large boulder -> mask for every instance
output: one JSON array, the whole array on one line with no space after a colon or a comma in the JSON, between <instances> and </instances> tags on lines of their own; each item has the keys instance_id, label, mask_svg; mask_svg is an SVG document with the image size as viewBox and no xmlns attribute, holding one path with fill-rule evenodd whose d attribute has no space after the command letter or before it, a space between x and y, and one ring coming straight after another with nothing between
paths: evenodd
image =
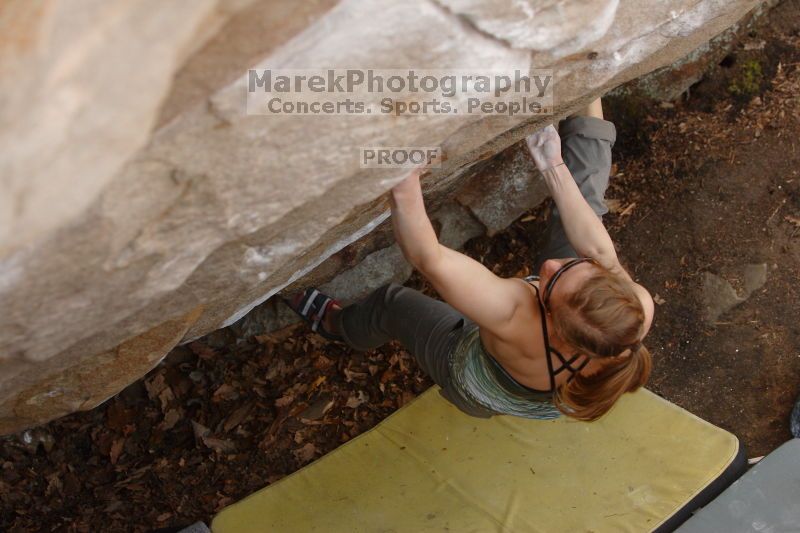
<instances>
[{"instance_id":1,"label":"large boulder","mask_svg":"<svg viewBox=\"0 0 800 533\"><path fill-rule=\"evenodd\" d=\"M467 176L476 176L476 164L511 146L552 118L467 115L383 116L254 116L245 114L246 69L343 66L436 68L522 65L555 70L555 117L563 116L615 86L675 61L734 23L758 3L754 0L523 0L455 0L390 2L375 0L239 0L234 2L130 0L11 0L0 10L0 139L3 154L0 167L0 432L8 433L80 409L94 407L152 368L174 346L234 322L289 284L330 282L347 263L347 255L334 255L384 223L389 212L385 194L405 171L367 171L352 157L362 145L442 146L445 162L425 179L428 200L442 208ZM492 232L504 221L467 191L460 195L460 203ZM502 186L529 194L514 180Z\"/></svg>"}]
</instances>

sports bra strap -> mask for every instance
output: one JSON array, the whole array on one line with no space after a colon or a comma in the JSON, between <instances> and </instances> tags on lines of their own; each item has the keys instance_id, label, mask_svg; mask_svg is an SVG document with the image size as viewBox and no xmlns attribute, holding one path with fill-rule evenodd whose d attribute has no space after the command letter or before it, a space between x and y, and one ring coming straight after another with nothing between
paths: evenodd
<instances>
[{"instance_id":1,"label":"sports bra strap","mask_svg":"<svg viewBox=\"0 0 800 533\"><path fill-rule=\"evenodd\" d=\"M550 380L550 392L556 391L555 376L564 370L569 370L571 374L567 381L571 381L588 363L590 358L584 354L576 353L568 360L556 349L550 346L549 339L546 316L546 311L540 297L539 288L530 281L539 281L539 276L531 275L523 279L536 289L537 296L537 300L540 310L540 314L543 333L543 339L545 347L546 358ZM557 370L554 370L551 358L551 354L555 354L562 364ZM585 359L576 369L572 365L581 357L585 357Z\"/></svg>"}]
</instances>

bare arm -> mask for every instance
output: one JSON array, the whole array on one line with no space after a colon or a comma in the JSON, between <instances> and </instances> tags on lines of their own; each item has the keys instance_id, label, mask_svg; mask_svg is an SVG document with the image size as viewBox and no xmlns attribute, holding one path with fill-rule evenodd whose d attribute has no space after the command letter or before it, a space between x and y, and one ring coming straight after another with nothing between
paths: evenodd
<instances>
[{"instance_id":1,"label":"bare arm","mask_svg":"<svg viewBox=\"0 0 800 533\"><path fill-rule=\"evenodd\" d=\"M561 220L569 242L581 256L594 258L602 266L632 283L645 311L644 331L645 335L651 326L654 313L654 304L651 296L645 288L635 282L620 264L613 242L601 221L586 201L562 158L560 138L554 127L550 125L528 137L526 141L536 164L561 214Z\"/></svg>"},{"instance_id":2,"label":"bare arm","mask_svg":"<svg viewBox=\"0 0 800 533\"><path fill-rule=\"evenodd\" d=\"M440 244L425 210L419 179L419 172L415 172L394 188L391 194L392 221L395 236L407 260L424 275L444 300L477 324L501 336L507 327L522 298L526 296L524 287L512 280L499 277L478 262L465 255Z\"/></svg>"},{"instance_id":3,"label":"bare arm","mask_svg":"<svg viewBox=\"0 0 800 533\"><path fill-rule=\"evenodd\" d=\"M562 164L542 170L542 174L546 184L561 214L561 220L568 239L575 249L581 256L594 258L602 265L610 270L618 270L619 266L619 261L612 241L607 231L595 212L586 201L566 165Z\"/></svg>"},{"instance_id":4,"label":"bare arm","mask_svg":"<svg viewBox=\"0 0 800 533\"><path fill-rule=\"evenodd\" d=\"M565 232L570 243L581 256L593 258L606 268L619 273L625 273L620 266L613 243L601 221L586 201L562 158L560 138L554 127L550 125L528 137L526 141L536 164L542 174L546 184L560 212Z\"/></svg>"}]
</instances>

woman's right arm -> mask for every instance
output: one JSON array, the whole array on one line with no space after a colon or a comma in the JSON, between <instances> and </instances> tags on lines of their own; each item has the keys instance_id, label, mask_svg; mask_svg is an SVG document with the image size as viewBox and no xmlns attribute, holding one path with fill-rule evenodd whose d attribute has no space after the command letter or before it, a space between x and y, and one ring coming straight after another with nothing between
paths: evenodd
<instances>
[{"instance_id":1,"label":"woman's right arm","mask_svg":"<svg viewBox=\"0 0 800 533\"><path fill-rule=\"evenodd\" d=\"M654 315L654 302L647 289L636 283L620 264L612 240L600 219L585 199L569 170L562 160L560 137L554 127L551 125L527 137L526 141L533 157L561 214L561 221L569 241L581 256L594 258L601 266L633 283L634 290L642 303L645 315L643 327L643 336L649 331Z\"/></svg>"},{"instance_id":2,"label":"woman's right arm","mask_svg":"<svg viewBox=\"0 0 800 533\"><path fill-rule=\"evenodd\" d=\"M593 258L606 268L625 277L631 279L621 267L612 241L601 221L582 194L569 170L562 160L560 138L554 127L551 125L527 137L526 141L536 164L543 176L546 184L561 214L561 220L569 242L581 256Z\"/></svg>"}]
</instances>

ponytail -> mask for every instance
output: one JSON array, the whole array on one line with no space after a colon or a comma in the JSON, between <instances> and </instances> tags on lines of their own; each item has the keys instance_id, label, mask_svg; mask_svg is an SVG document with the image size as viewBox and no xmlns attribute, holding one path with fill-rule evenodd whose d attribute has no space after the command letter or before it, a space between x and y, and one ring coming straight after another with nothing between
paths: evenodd
<instances>
[{"instance_id":1,"label":"ponytail","mask_svg":"<svg viewBox=\"0 0 800 533\"><path fill-rule=\"evenodd\" d=\"M552 313L554 329L563 340L580 352L601 363L601 370L591 375L575 374L572 380L560 386L554 394L554 405L567 416L584 421L593 421L605 414L624 393L635 391L646 383L651 373L652 359L650 352L640 341L644 320L644 309L631 283L614 275L604 268L597 266L598 272L588 279L579 290L568 297L561 308Z\"/></svg>"},{"instance_id":2,"label":"ponytail","mask_svg":"<svg viewBox=\"0 0 800 533\"><path fill-rule=\"evenodd\" d=\"M643 344L639 343L631 348L629 356L620 356L618 361L609 362L599 372L586 376L578 373L571 381L560 386L554 396L555 406L563 413L572 418L585 421L593 421L605 414L624 393L633 392L645 384L651 372L652 360L649 350Z\"/></svg>"}]
</instances>

